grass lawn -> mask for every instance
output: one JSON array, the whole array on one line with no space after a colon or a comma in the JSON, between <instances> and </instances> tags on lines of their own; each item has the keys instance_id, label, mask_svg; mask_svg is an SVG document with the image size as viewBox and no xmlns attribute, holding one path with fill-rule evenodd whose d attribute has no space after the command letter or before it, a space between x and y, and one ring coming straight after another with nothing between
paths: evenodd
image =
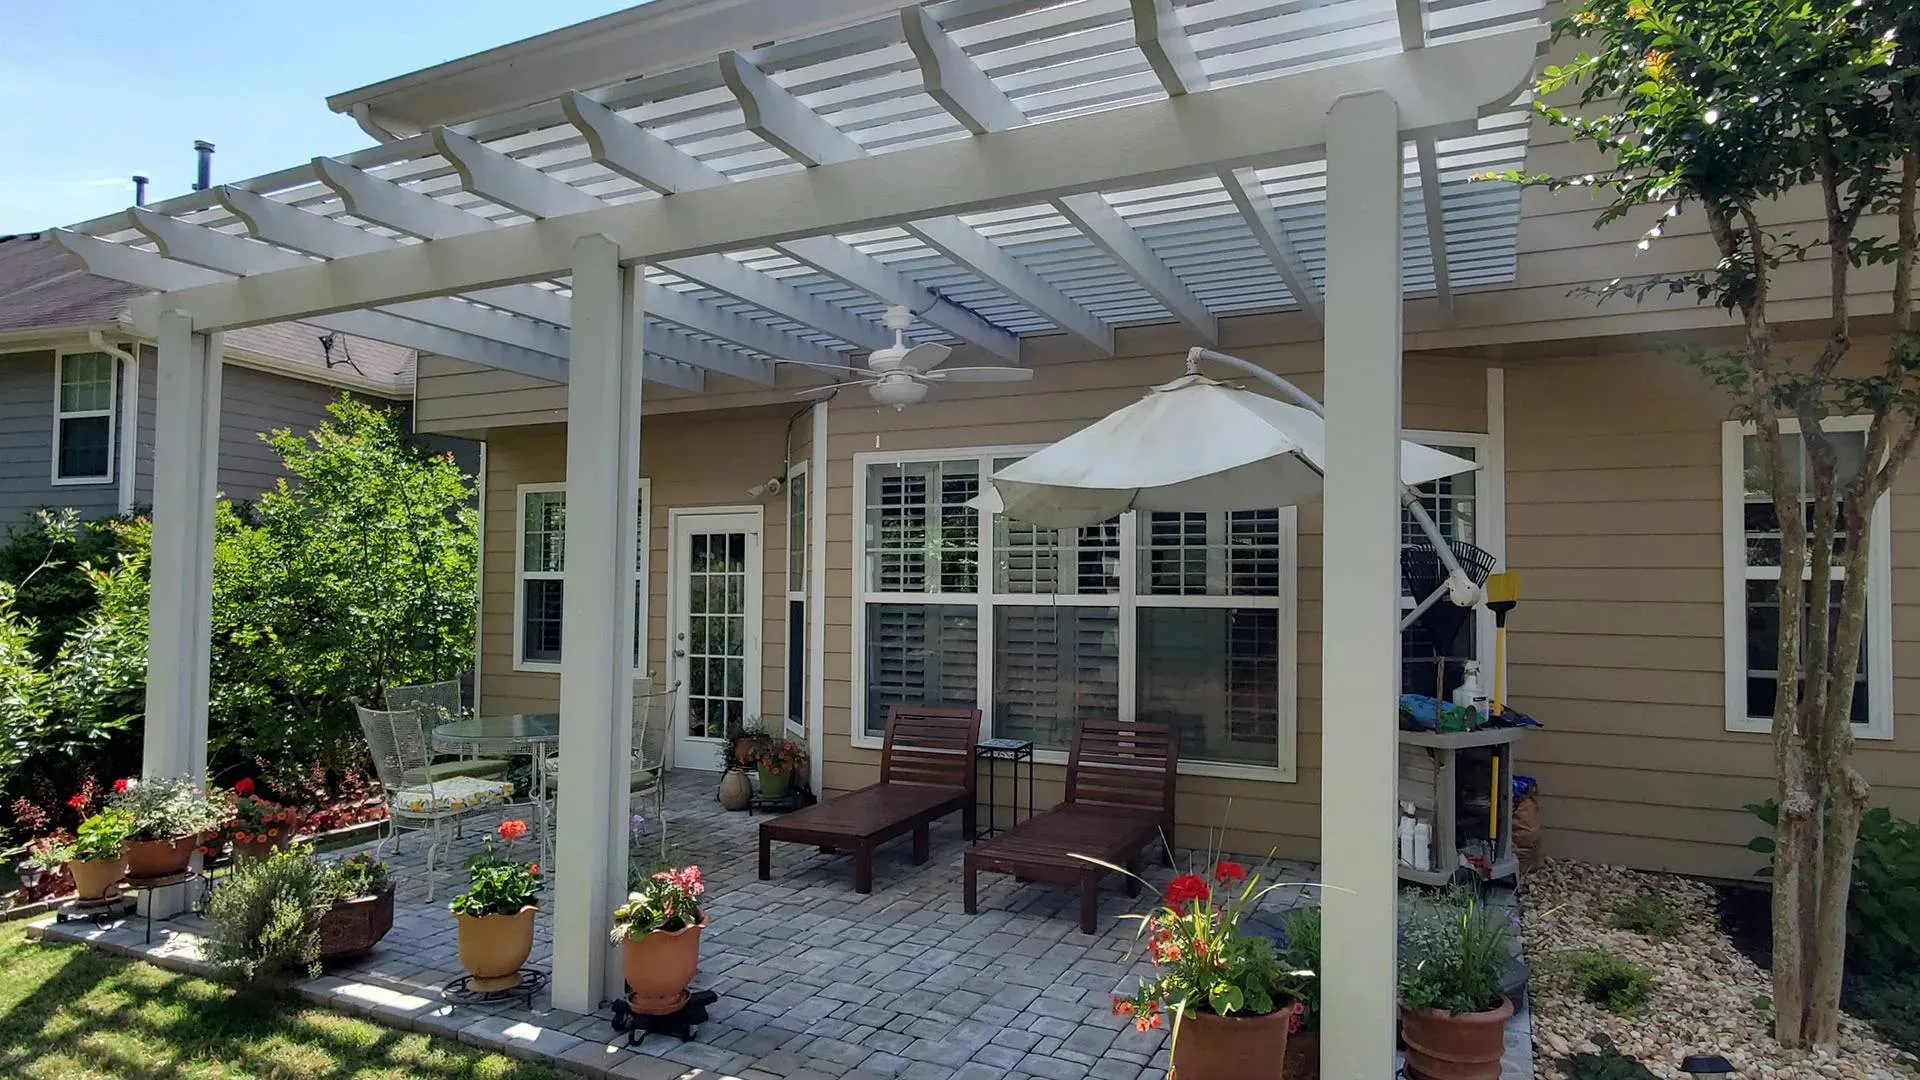
<instances>
[{"instance_id":1,"label":"grass lawn","mask_svg":"<svg viewBox=\"0 0 1920 1080\"><path fill-rule=\"evenodd\" d=\"M100 1080L153 1077L174 1080L550 1080L561 1075L553 1070L414 1032L404 1032L308 1006L269 992L236 990L218 982L185 976L78 946L33 944L25 939L23 922L0 925L0 1077L16 1080Z\"/></svg>"}]
</instances>

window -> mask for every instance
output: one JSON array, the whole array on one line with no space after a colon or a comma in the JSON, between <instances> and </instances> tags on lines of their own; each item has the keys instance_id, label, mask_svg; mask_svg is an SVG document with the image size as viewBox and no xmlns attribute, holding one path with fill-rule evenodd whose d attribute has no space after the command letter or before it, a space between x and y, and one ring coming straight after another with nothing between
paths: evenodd
<instances>
[{"instance_id":1,"label":"window","mask_svg":"<svg viewBox=\"0 0 1920 1080\"><path fill-rule=\"evenodd\" d=\"M787 618L787 647L785 707L787 728L796 734L804 732L806 727L808 634L807 629L808 543L808 479L805 463L798 463L790 470L787 481L787 529L788 561L786 578Z\"/></svg>"},{"instance_id":2,"label":"window","mask_svg":"<svg viewBox=\"0 0 1920 1080\"><path fill-rule=\"evenodd\" d=\"M104 352L58 353L55 365L56 388L52 482L59 484L112 482L115 442L118 362Z\"/></svg>"},{"instance_id":3,"label":"window","mask_svg":"<svg viewBox=\"0 0 1920 1080\"><path fill-rule=\"evenodd\" d=\"M1723 439L1723 511L1727 728L1736 731L1768 732L1780 689L1777 678L1781 541L1771 490L1771 478L1761 439L1748 424L1727 423ZM1852 718L1857 738L1892 737L1891 610L1890 532L1884 499L1870 518L1866 636L1852 704ZM1866 417L1829 419L1825 425L1838 457L1837 483L1844 485L1864 465ZM1806 484L1805 452L1797 424L1782 420L1784 449L1800 490L1801 513L1811 529L1812 495ZM1844 566L1833 565L1824 595L1836 615L1845 578ZM1822 592L1810 586L1803 595L1810 605ZM1836 557L1844 550L1844 536L1835 536Z\"/></svg>"},{"instance_id":4,"label":"window","mask_svg":"<svg viewBox=\"0 0 1920 1080\"><path fill-rule=\"evenodd\" d=\"M1131 717L1168 723L1180 733L1182 769L1292 777L1294 512L1274 509L1205 514L1131 514L1086 528L1050 531L969 507L989 473L1019 459L1024 450L995 452L856 456L857 501L864 509L864 534L856 616L864 694L857 741L878 739L890 703L978 706L992 735L1032 740L1041 751L1065 752L1078 720Z\"/></svg>"},{"instance_id":5,"label":"window","mask_svg":"<svg viewBox=\"0 0 1920 1080\"><path fill-rule=\"evenodd\" d=\"M1433 693L1433 655L1477 659L1491 654L1491 621L1444 608L1434 618L1422 619L1402 632L1402 655L1409 665L1408 674L1427 693ZM1433 480L1416 488L1422 505L1442 535L1451 541L1478 545L1481 469ZM1406 432L1408 438L1420 444L1486 466L1486 436L1472 433ZM1432 542L1418 523L1409 506L1402 510L1402 545L1427 545ZM1425 596L1413 596L1402 579L1402 612L1411 611ZM1453 685L1464 676L1459 664L1449 664L1448 683ZM1436 626L1447 627L1449 617L1458 622L1459 630L1440 629L1435 640Z\"/></svg>"},{"instance_id":6,"label":"window","mask_svg":"<svg viewBox=\"0 0 1920 1080\"><path fill-rule=\"evenodd\" d=\"M566 505L565 484L531 484L518 487L519 528L516 573L514 666L521 670L558 670L561 659L564 580ZM636 551L634 660L637 678L647 674L649 530L650 484L644 477L639 482L639 538Z\"/></svg>"}]
</instances>

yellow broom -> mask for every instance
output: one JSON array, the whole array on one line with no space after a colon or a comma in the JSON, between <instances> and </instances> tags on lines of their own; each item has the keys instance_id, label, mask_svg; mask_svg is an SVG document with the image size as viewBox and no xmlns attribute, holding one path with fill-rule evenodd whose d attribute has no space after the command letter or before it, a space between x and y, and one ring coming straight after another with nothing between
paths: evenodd
<instances>
[{"instance_id":1,"label":"yellow broom","mask_svg":"<svg viewBox=\"0 0 1920 1080\"><path fill-rule=\"evenodd\" d=\"M1487 607L1494 612L1496 620L1496 646L1494 664L1494 681L1490 714L1498 717L1504 705L1505 687L1506 617L1517 604L1519 593L1519 574L1509 571L1489 575L1484 586ZM1497 750L1492 757L1492 770L1489 793L1489 841L1497 841L1502 802L1500 787L1500 758Z\"/></svg>"}]
</instances>

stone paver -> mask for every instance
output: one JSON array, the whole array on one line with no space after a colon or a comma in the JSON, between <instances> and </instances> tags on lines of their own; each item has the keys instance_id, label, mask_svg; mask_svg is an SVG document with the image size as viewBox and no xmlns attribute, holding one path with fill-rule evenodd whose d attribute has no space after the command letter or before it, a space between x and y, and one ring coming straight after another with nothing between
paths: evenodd
<instances>
[{"instance_id":1,"label":"stone paver","mask_svg":"<svg viewBox=\"0 0 1920 1080\"><path fill-rule=\"evenodd\" d=\"M667 828L675 862L700 864L709 886L698 986L722 995L692 1043L651 1035L634 1051L612 1032L606 1007L589 1017L555 1010L544 992L532 1002L449 1007L440 989L459 974L446 880L430 905L417 871L423 845L411 836L404 855L387 854L401 880L394 929L370 957L295 988L308 999L394 1024L462 1038L520 1056L554 1058L570 1071L625 1080L879 1080L988 1080L999 1077L1045 1080L1144 1080L1164 1076L1166 1032L1137 1033L1107 1010L1114 991L1129 989L1141 971L1133 926L1114 917L1141 908L1116 886L1101 896L1102 933L1088 937L1077 932L1077 896L1069 890L987 876L977 917L963 913L960 887L962 840L956 820L934 827L931 861L915 867L904 839L877 851L873 895L852 892L850 859L788 844L774 848L774 881L757 881L754 836L759 819L718 810L710 774L677 773L669 783ZM203 971L196 918L156 924L153 946L143 946L138 922L100 931L86 923L47 927L44 933ZM552 963L551 925L544 910L536 921L535 967ZM1269 914L1315 899L1310 889L1280 889L1267 899ZM470 825L450 864L477 850L489 823ZM651 821L637 850L658 852ZM1525 1076L1520 1062L1510 1055L1507 1076ZM1307 880L1308 867L1284 869L1295 880ZM1527 1048L1524 1027L1509 1047Z\"/></svg>"}]
</instances>

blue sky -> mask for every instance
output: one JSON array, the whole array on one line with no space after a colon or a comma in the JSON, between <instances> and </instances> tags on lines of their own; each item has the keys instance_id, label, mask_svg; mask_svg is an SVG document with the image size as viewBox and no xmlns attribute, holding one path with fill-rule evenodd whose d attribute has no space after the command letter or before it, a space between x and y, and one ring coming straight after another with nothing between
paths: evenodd
<instances>
[{"instance_id":1,"label":"blue sky","mask_svg":"<svg viewBox=\"0 0 1920 1080\"><path fill-rule=\"evenodd\" d=\"M214 181L237 180L365 146L371 142L350 119L327 111L326 96L630 6L635 0L335 0L315 5L266 0L180 6L161 0L0 0L0 234L38 230L110 213L132 203L131 174L151 177L150 200L181 194L193 183L195 138L215 143Z\"/></svg>"}]
</instances>

